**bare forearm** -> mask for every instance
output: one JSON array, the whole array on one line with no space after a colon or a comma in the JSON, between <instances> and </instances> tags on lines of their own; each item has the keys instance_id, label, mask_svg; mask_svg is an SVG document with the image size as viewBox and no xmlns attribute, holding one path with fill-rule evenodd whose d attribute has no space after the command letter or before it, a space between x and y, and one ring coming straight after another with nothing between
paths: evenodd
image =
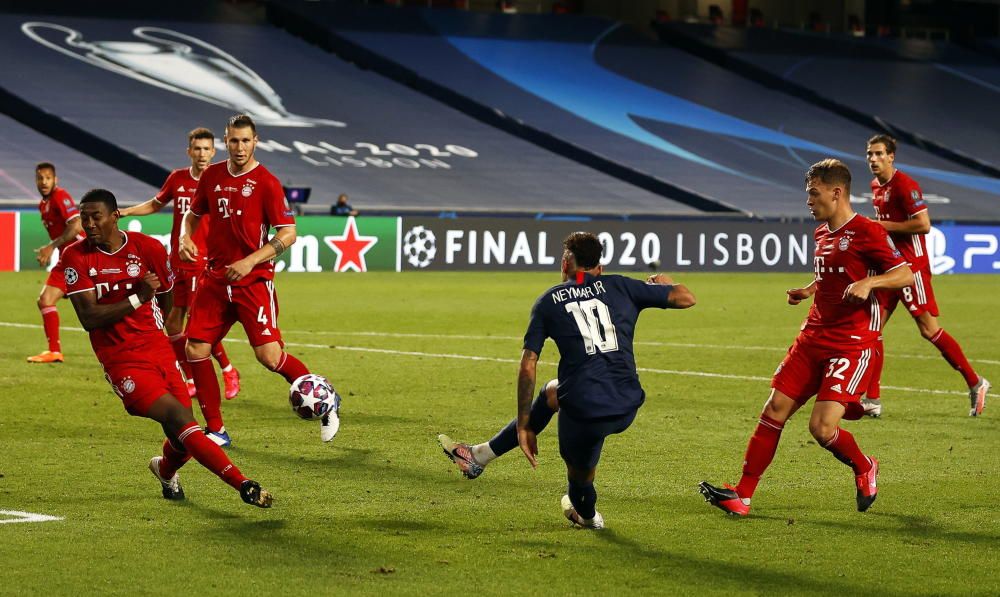
<instances>
[{"instance_id":1,"label":"bare forearm","mask_svg":"<svg viewBox=\"0 0 1000 597\"><path fill-rule=\"evenodd\" d=\"M294 226L286 226L277 229L275 235L262 247L251 254L247 258L254 265L276 258L294 243L296 239L296 231Z\"/></svg>"},{"instance_id":2,"label":"bare forearm","mask_svg":"<svg viewBox=\"0 0 1000 597\"><path fill-rule=\"evenodd\" d=\"M883 274L869 278L870 286L873 289L899 289L913 284L913 274L909 266L903 265Z\"/></svg>"},{"instance_id":3,"label":"bare forearm","mask_svg":"<svg viewBox=\"0 0 1000 597\"><path fill-rule=\"evenodd\" d=\"M522 428L527 427L529 420L531 404L534 393L536 382L536 371L537 355L526 349L523 354L518 377L517 392L517 427Z\"/></svg>"},{"instance_id":4,"label":"bare forearm","mask_svg":"<svg viewBox=\"0 0 1000 597\"><path fill-rule=\"evenodd\" d=\"M108 326L120 320L135 310L135 306L127 299L111 304L102 304L78 305L74 302L78 317L84 329L89 332L102 327Z\"/></svg>"},{"instance_id":5,"label":"bare forearm","mask_svg":"<svg viewBox=\"0 0 1000 597\"><path fill-rule=\"evenodd\" d=\"M73 218L67 225L62 235L61 235L49 243L54 248L59 248L73 241L82 231L82 229L79 218Z\"/></svg>"},{"instance_id":6,"label":"bare forearm","mask_svg":"<svg viewBox=\"0 0 1000 597\"><path fill-rule=\"evenodd\" d=\"M190 211L185 214L181 227L181 236L185 236L189 237L193 235L198 228L201 217Z\"/></svg>"},{"instance_id":7,"label":"bare forearm","mask_svg":"<svg viewBox=\"0 0 1000 597\"><path fill-rule=\"evenodd\" d=\"M879 222L887 232L897 234L926 234L930 232L931 224L929 216L927 212L923 211L904 221L900 222L881 220Z\"/></svg>"},{"instance_id":8,"label":"bare forearm","mask_svg":"<svg viewBox=\"0 0 1000 597\"><path fill-rule=\"evenodd\" d=\"M148 215L159 212L164 205L154 198L152 198L144 202L135 206L129 207L121 210L121 216L141 216Z\"/></svg>"}]
</instances>

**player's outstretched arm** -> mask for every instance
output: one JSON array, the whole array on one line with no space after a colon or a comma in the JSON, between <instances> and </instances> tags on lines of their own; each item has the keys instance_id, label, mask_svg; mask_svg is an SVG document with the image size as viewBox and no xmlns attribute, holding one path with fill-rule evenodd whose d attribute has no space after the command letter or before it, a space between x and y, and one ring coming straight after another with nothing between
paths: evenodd
<instances>
[{"instance_id":1,"label":"player's outstretched arm","mask_svg":"<svg viewBox=\"0 0 1000 597\"><path fill-rule=\"evenodd\" d=\"M114 323L140 307L142 303L147 302L153 298L156 290L160 287L160 280L153 274L147 273L137 287L137 292L126 299L115 303L101 305L97 303L96 291L90 290L71 294L70 299L84 329L89 332Z\"/></svg>"},{"instance_id":2,"label":"player's outstretched arm","mask_svg":"<svg viewBox=\"0 0 1000 597\"><path fill-rule=\"evenodd\" d=\"M929 215L927 211L923 211L902 222L897 222L886 220L879 220L877 221L888 233L907 234L926 234L930 232L931 222Z\"/></svg>"},{"instance_id":3,"label":"player's outstretched arm","mask_svg":"<svg viewBox=\"0 0 1000 597\"><path fill-rule=\"evenodd\" d=\"M788 304L792 305L796 305L814 295L817 289L817 281L814 279L810 284L805 287L786 290Z\"/></svg>"},{"instance_id":4,"label":"player's outstretched arm","mask_svg":"<svg viewBox=\"0 0 1000 597\"><path fill-rule=\"evenodd\" d=\"M529 426L531 404L535 389L538 354L531 350L523 349L518 375L517 390L517 434L519 444L527 459L533 468L537 467L537 440L535 432Z\"/></svg>"},{"instance_id":5,"label":"player's outstretched arm","mask_svg":"<svg viewBox=\"0 0 1000 597\"><path fill-rule=\"evenodd\" d=\"M850 303L860 303L867 300L872 290L879 289L899 289L913 284L913 274L909 267L904 264L880 275L867 277L851 284L845 289L843 300Z\"/></svg>"},{"instance_id":6,"label":"player's outstretched arm","mask_svg":"<svg viewBox=\"0 0 1000 597\"><path fill-rule=\"evenodd\" d=\"M131 207L120 209L120 213L122 217L137 216L141 216L148 215L159 212L162 208L164 204L154 198L152 198L142 203Z\"/></svg>"},{"instance_id":7,"label":"player's outstretched arm","mask_svg":"<svg viewBox=\"0 0 1000 597\"><path fill-rule=\"evenodd\" d=\"M678 309L686 309L696 305L696 299L694 295L684 284L675 282L669 274L659 273L651 275L647 279L647 283L652 284L670 286L672 287L668 296L668 302L669 308Z\"/></svg>"}]
</instances>

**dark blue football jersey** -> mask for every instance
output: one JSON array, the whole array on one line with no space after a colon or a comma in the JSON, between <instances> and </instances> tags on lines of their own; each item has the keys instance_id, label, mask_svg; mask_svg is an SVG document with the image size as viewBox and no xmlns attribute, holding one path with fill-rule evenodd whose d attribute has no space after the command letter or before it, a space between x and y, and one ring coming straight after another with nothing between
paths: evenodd
<instances>
[{"instance_id":1,"label":"dark blue football jersey","mask_svg":"<svg viewBox=\"0 0 1000 597\"><path fill-rule=\"evenodd\" d=\"M645 396L636 371L633 349L634 331L640 311L648 307L667 308L671 286L655 285L619 275L585 276L582 283L572 280L553 287L539 297L533 307L523 347L540 355L546 338L553 338L560 352L558 371L560 408L572 417L585 419L623 415L636 409L644 402Z\"/></svg>"}]
</instances>

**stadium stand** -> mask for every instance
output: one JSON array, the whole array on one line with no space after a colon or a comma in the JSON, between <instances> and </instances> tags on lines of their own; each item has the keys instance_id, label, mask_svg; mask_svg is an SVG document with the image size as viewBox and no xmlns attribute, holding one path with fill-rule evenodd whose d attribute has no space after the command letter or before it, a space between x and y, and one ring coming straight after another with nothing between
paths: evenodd
<instances>
[{"instance_id":1,"label":"stadium stand","mask_svg":"<svg viewBox=\"0 0 1000 597\"><path fill-rule=\"evenodd\" d=\"M56 167L60 185L77 199L88 190L97 187L107 188L123 199L141 201L153 196L158 189L146 184L84 154L66 146L5 115L0 114L0 206L33 204L38 202L34 170L37 163L45 161L53 163Z\"/></svg>"},{"instance_id":2,"label":"stadium stand","mask_svg":"<svg viewBox=\"0 0 1000 597\"><path fill-rule=\"evenodd\" d=\"M1000 89L1000 66L995 60L946 42L928 40L833 37L797 31L755 29L715 28L674 23L660 26L661 31L675 33L670 39L683 35L707 46L728 52L730 69L753 76L752 67L757 67L804 91L822 89L825 98L869 116L900 136L910 135L985 164L994 176L1000 174L1000 128L982 125L995 119L996 96Z\"/></svg>"},{"instance_id":3,"label":"stadium stand","mask_svg":"<svg viewBox=\"0 0 1000 597\"><path fill-rule=\"evenodd\" d=\"M858 177L855 193L867 192L868 175L863 161L864 141L875 131L781 92L768 89L678 49L655 46L617 24L599 18L472 14L454 11L362 8L338 4L277 0L271 4L275 21L356 61L416 85L425 80L587 151L706 197L762 216L801 217L803 194L800 181L806 165L828 155L847 160ZM900 166L921 182L939 218L994 220L1000 218L1000 180L905 143L900 149Z\"/></svg>"},{"instance_id":4,"label":"stadium stand","mask_svg":"<svg viewBox=\"0 0 1000 597\"><path fill-rule=\"evenodd\" d=\"M0 47L5 55L20 57L0 64L4 93L37 120L53 114L73 131L64 142L86 144L94 139L116 150L104 161L136 160L155 169L142 178L158 185L169 169L184 163L185 135L190 128L206 124L220 134L229 115L246 110L258 120L262 142L257 157L288 185L313 188L309 206L327 211L339 193L346 192L370 213L378 210L483 212L690 215L700 210L609 176L494 129L388 79L356 67L271 26L263 26L4 15L0 20Z\"/></svg>"}]
</instances>

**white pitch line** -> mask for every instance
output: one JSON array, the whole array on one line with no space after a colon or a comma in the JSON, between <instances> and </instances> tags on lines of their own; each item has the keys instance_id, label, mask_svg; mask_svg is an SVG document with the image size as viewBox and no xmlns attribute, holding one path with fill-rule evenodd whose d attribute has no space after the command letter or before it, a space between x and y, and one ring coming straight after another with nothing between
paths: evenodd
<instances>
[{"instance_id":1,"label":"white pitch line","mask_svg":"<svg viewBox=\"0 0 1000 597\"><path fill-rule=\"evenodd\" d=\"M347 331L317 331L295 330L282 330L282 334L304 334L334 336L365 337L411 338L474 340L520 341L524 337L514 336L450 334L405 333L391 332ZM787 352L787 347L767 346L688 343L649 341L633 341L634 345L666 347L736 350L775 352L782 353ZM898 353L890 353L890 358L903 358L923 360L940 360L941 356ZM1000 360L978 359L967 359L972 362L994 365L1000 365Z\"/></svg>"},{"instance_id":2,"label":"white pitch line","mask_svg":"<svg viewBox=\"0 0 1000 597\"><path fill-rule=\"evenodd\" d=\"M0 510L0 517L5 516L12 516L15 518L0 519L0 524L17 523L27 523L36 522L57 521L64 520L64 518L34 513L20 511Z\"/></svg>"},{"instance_id":3,"label":"white pitch line","mask_svg":"<svg viewBox=\"0 0 1000 597\"><path fill-rule=\"evenodd\" d=\"M308 343L284 342L288 346L322 349L328 349L385 354L399 356L407 356L515 364L520 363L518 359L456 354L452 353L434 353L415 351L405 351L388 349ZM741 375L685 370L674 370L638 367L636 371L648 373L736 380L747 381L770 381L771 377ZM967 395L966 391L951 391L883 385L884 389L907 392L952 395ZM0 327L35 328L41 328L41 325L0 322ZM84 332L82 328L68 327L61 327L62 330L80 332ZM227 339L223 341L240 343L246 341L239 339ZM539 364L548 364L543 361Z\"/></svg>"}]
</instances>

